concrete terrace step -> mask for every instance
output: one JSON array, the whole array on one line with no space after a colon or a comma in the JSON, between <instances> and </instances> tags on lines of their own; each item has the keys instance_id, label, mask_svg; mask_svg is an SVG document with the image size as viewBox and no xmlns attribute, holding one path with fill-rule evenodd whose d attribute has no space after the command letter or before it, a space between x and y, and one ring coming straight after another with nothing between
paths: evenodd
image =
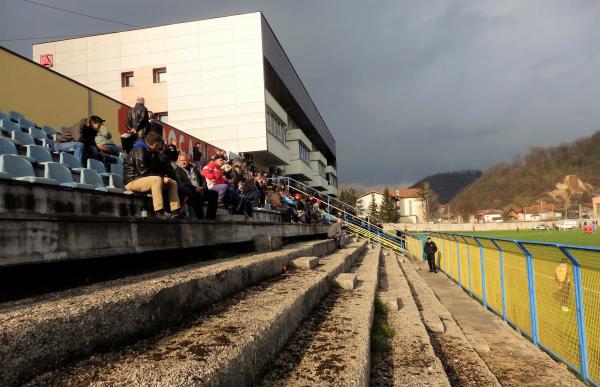
<instances>
[{"instance_id":1,"label":"concrete terrace step","mask_svg":"<svg viewBox=\"0 0 600 387\"><path fill-rule=\"evenodd\" d=\"M176 329L153 338L141 341L117 351L98 355L67 368L45 374L31 381L31 385L82 384L169 385L254 385L257 376L269 365L297 328L330 289L335 275L349 269L354 259L364 251L366 242L356 242L348 247L321 259L320 265L313 270L299 270L250 288L208 309L195 319Z\"/></svg>"},{"instance_id":2,"label":"concrete terrace step","mask_svg":"<svg viewBox=\"0 0 600 387\"><path fill-rule=\"evenodd\" d=\"M426 329L421 319L420 313L414 300L408 284L397 259L403 260L402 256L397 258L395 253L387 252L383 257L382 271L380 275L380 290L378 296L382 302L386 303L390 308L388 315L388 323L395 333L390 343L392 348L388 353L375 353L372 360L371 386L451 386L441 362L436 356Z\"/></svg>"},{"instance_id":3,"label":"concrete terrace step","mask_svg":"<svg viewBox=\"0 0 600 387\"><path fill-rule=\"evenodd\" d=\"M262 381L261 386L301 386L318 385L369 386L370 360L370 338L374 309L374 301L378 278L378 270L381 248L377 246L368 250L360 264L355 266L352 271L358 276L358 284L352 291L336 288L319 306L313 315L301 328Z\"/></svg>"},{"instance_id":4,"label":"concrete terrace step","mask_svg":"<svg viewBox=\"0 0 600 387\"><path fill-rule=\"evenodd\" d=\"M427 328L432 344L437 356L442 362L451 385L466 385L499 386L500 384L485 362L481 359L452 316L420 275L416 272L412 262L406 261L400 263L403 272L408 282L412 294L421 314L421 318Z\"/></svg>"},{"instance_id":5,"label":"concrete terrace step","mask_svg":"<svg viewBox=\"0 0 600 387\"><path fill-rule=\"evenodd\" d=\"M290 245L278 251L232 259L206 262L177 269L97 284L52 294L47 296L6 304L0 307L0 385L10 385L20 383L44 371L62 366L68 361L86 356L100 349L111 347L156 333L162 329L178 323L186 316L234 294L247 287L281 274L282 268L287 267L292 259L303 256L320 256L332 252L335 248L335 242L329 240Z\"/></svg>"}]
</instances>

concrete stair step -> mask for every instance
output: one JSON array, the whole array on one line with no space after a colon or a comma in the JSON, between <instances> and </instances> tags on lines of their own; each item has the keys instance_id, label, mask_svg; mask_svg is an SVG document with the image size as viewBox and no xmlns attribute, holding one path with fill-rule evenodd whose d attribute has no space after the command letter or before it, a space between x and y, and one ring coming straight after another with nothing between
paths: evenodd
<instances>
[{"instance_id":1,"label":"concrete stair step","mask_svg":"<svg viewBox=\"0 0 600 387\"><path fill-rule=\"evenodd\" d=\"M421 319L426 326L437 357L441 360L451 385L475 385L496 386L500 385L496 377L481 358L447 309L439 300L431 288L417 272L413 263L405 260L400 265L411 289L412 294L421 314Z\"/></svg>"},{"instance_id":2,"label":"concrete stair step","mask_svg":"<svg viewBox=\"0 0 600 387\"><path fill-rule=\"evenodd\" d=\"M250 286L280 275L289 265L291 260L303 256L321 256L335 251L335 243L329 239L289 245L281 250L224 260L205 262L176 269L112 281L56 293L34 299L24 300L0 306L0 363L2 367L0 374L0 385L9 385L21 383L47 370L63 366L68 361L85 357L101 349L113 347L155 334L161 330L179 323L185 318Z\"/></svg>"},{"instance_id":3,"label":"concrete stair step","mask_svg":"<svg viewBox=\"0 0 600 387\"><path fill-rule=\"evenodd\" d=\"M380 274L380 289L377 297L390 308L387 319L389 326L394 330L394 337L390 339L391 351L382 353L375 353L372 359L371 385L378 386L413 386L417 385L434 386L451 386L443 365L435 353L425 326L406 279L400 267L395 253L390 253L382 257L383 263Z\"/></svg>"},{"instance_id":4,"label":"concrete stair step","mask_svg":"<svg viewBox=\"0 0 600 387\"><path fill-rule=\"evenodd\" d=\"M328 292L336 275L350 268L352 263L365 249L366 242L355 242L347 248L321 258L319 266L311 270L298 270L249 288L207 309L196 318L173 330L105 354L99 354L69 367L44 374L31 381L31 385L82 384L169 385L254 385L257 377L266 369L301 323ZM318 254L303 254L309 256Z\"/></svg>"},{"instance_id":5,"label":"concrete stair step","mask_svg":"<svg viewBox=\"0 0 600 387\"><path fill-rule=\"evenodd\" d=\"M299 386L318 385L369 386L370 362L370 338L374 309L374 301L378 280L378 268L381 251L379 245L367 250L361 262L353 267L351 271L357 278L357 283L353 290L335 288L315 310L310 319L304 323L273 365L271 370L261 381L260 386Z\"/></svg>"}]
</instances>

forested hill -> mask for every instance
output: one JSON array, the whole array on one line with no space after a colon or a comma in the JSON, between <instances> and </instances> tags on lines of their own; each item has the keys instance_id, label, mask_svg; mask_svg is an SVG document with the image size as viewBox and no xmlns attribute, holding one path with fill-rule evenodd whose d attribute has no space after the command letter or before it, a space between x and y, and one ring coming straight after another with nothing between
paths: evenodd
<instances>
[{"instance_id":1,"label":"forested hill","mask_svg":"<svg viewBox=\"0 0 600 387\"><path fill-rule=\"evenodd\" d=\"M482 172L478 170L465 170L453 172L441 173L428 176L420 180L411 187L412 188L422 186L426 181L429 185L430 189L437 194L439 203L446 204L454 198L456 194L466 187L471 184L482 175Z\"/></svg>"},{"instance_id":2,"label":"forested hill","mask_svg":"<svg viewBox=\"0 0 600 387\"><path fill-rule=\"evenodd\" d=\"M600 186L600 132L596 132L592 136L579 139L571 143L564 143L558 146L543 148L539 147L531 148L527 154L515 157L512 163L500 163L485 171L482 176L456 196L451 203L452 208L462 214L472 214L479 210L486 209L498 209L506 211L514 207L530 206L535 200L548 199L556 202L558 197L562 196L564 201L575 200L583 202L591 201L590 197ZM578 179L586 187L583 191L564 187L568 174L570 178ZM580 195L572 198L568 195Z\"/></svg>"}]
</instances>

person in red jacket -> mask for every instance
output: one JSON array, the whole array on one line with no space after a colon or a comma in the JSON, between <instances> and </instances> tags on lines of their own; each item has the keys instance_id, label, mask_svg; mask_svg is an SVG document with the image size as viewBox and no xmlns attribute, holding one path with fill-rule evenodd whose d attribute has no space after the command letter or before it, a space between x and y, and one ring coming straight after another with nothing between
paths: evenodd
<instances>
[{"instance_id":1,"label":"person in red jacket","mask_svg":"<svg viewBox=\"0 0 600 387\"><path fill-rule=\"evenodd\" d=\"M223 199L228 189L228 182L223 173L222 166L225 162L225 158L222 154L217 154L212 161L202 168L201 174L205 177L207 184L208 188L217 192L218 194L218 201L219 205L223 205Z\"/></svg>"}]
</instances>

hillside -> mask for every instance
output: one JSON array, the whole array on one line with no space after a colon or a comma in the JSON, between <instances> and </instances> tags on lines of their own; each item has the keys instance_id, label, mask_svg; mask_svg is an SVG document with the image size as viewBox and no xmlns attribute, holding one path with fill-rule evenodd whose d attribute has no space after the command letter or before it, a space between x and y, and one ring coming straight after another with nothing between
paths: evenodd
<instances>
[{"instance_id":1,"label":"hillside","mask_svg":"<svg viewBox=\"0 0 600 387\"><path fill-rule=\"evenodd\" d=\"M429 183L430 188L437 194L439 203L446 204L454 198L456 194L479 178L482 174L482 172L478 170L465 170L453 172L441 173L428 176L420 180L410 188L415 188L422 185L425 182Z\"/></svg>"},{"instance_id":2,"label":"hillside","mask_svg":"<svg viewBox=\"0 0 600 387\"><path fill-rule=\"evenodd\" d=\"M582 202L591 202L590 197L600 186L600 132L596 132L592 136L579 139L571 143L564 143L557 146L545 148L537 147L532 149L525 155L515 157L512 163L500 163L485 171L480 178L461 192L452 200L451 205L455 210L462 214L472 214L478 210L492 208L507 210L513 207L521 207L530 205L533 201L541 199L552 200L558 204ZM586 189L567 189L571 181L578 179L577 185Z\"/></svg>"}]
</instances>

